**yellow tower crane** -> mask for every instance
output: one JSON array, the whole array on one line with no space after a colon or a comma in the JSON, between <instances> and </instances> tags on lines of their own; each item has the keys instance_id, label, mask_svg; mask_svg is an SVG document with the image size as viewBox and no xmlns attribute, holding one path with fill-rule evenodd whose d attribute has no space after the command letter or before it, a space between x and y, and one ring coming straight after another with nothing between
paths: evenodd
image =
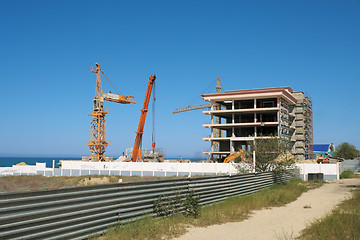
<instances>
[{"instance_id":1,"label":"yellow tower crane","mask_svg":"<svg viewBox=\"0 0 360 240\"><path fill-rule=\"evenodd\" d=\"M108 112L104 110L103 104L104 100L112 102L120 103L125 104L136 103L131 100L135 98L132 96L126 96L120 95L118 90L114 84L106 76L100 67L97 62L95 70L91 67L91 72L96 73L96 85L95 96L93 100L93 111L91 115L91 131L90 141L85 145L88 145L90 149L92 159L98 161L106 161L104 154L107 146L109 146L108 142L105 140L106 128L105 120L105 116ZM108 93L103 93L103 90L101 78L101 74L103 74L114 88L118 94Z\"/></svg>"}]
</instances>

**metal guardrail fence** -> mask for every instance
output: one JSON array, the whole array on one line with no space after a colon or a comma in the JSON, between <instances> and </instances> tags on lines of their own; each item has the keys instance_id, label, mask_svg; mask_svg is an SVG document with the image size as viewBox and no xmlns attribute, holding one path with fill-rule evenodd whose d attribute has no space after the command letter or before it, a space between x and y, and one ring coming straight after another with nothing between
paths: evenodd
<instances>
[{"instance_id":1,"label":"metal guardrail fence","mask_svg":"<svg viewBox=\"0 0 360 240\"><path fill-rule=\"evenodd\" d=\"M274 175L270 172L253 174L245 174L229 176L218 176L187 178L179 178L138 182L116 183L65 188L54 190L27 192L0 193L0 239L83 239L93 234L103 233L109 227L119 222L128 222L147 215L152 215L154 201L161 196L173 196L177 194L184 195L193 190L195 194L200 196L200 205L213 203L224 199L230 196L237 196L252 193L274 184ZM289 180L290 176L284 177L281 181Z\"/></svg>"}]
</instances>

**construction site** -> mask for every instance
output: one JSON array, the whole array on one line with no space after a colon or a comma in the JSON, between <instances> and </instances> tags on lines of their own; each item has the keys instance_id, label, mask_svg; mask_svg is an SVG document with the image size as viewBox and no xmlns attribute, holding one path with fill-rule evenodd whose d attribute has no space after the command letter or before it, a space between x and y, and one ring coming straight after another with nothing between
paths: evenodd
<instances>
[{"instance_id":1,"label":"construction site","mask_svg":"<svg viewBox=\"0 0 360 240\"><path fill-rule=\"evenodd\" d=\"M0 176L41 174L47 176L117 175L128 176L172 176L220 174L237 174L240 167L251 173L256 171L256 151L254 147L257 140L278 139L288 144L286 154L294 158L301 178L306 180L314 174L323 174L320 178L330 180L338 179L340 174L343 170L337 159L330 162L327 153L319 154L314 154L313 143L313 114L311 98L301 91L295 91L290 87L279 87L241 90L223 91L222 83L220 77L212 82L216 85L213 93L200 95L204 103L176 109L171 113L176 114L200 109L210 122L202 125L209 130L209 134L202 139L198 136L199 142L204 141L208 143L207 150L202 153L206 156L202 161L192 162L187 159L167 159L165 150L156 146L155 121L155 110L156 96L155 89L156 75L149 76L136 132L132 146L122 146L127 150L122 155L114 158L106 155L106 149L110 146L110 142L106 137L106 132L113 130L106 128L106 116L110 111L104 107L106 101L123 104L136 104L135 98L130 95L124 95L106 75L98 63L90 71L95 74L95 94L92 100L93 109L90 115L90 140L85 143L89 147L90 155L82 156L81 160L60 160L58 167L53 160L53 168L46 167L46 163L38 163L34 166L23 164L0 168ZM148 137L151 133L151 149L143 148L143 139L145 123L149 109L152 113L152 129L147 130ZM103 89L103 78L107 79L115 93ZM332 163L322 167L317 163Z\"/></svg>"},{"instance_id":2,"label":"construction site","mask_svg":"<svg viewBox=\"0 0 360 240\"><path fill-rule=\"evenodd\" d=\"M313 154L312 148L313 144L312 103L311 98L300 91L295 91L290 87L283 87L243 90L222 91L221 79L217 78L215 93L200 95L206 103L173 110L174 114L193 110L206 109L202 112L211 119L211 123L202 125L210 131L209 137L202 139L209 142L209 151L203 152L208 156L208 160L220 162L229 162L242 154L240 159L244 158L243 152L250 151L251 143L259 139L265 139L271 137L287 140L290 144L290 151L299 161L311 158ZM121 156L117 159L105 156L105 152L109 144L106 138L106 126L105 117L108 111L104 109L104 101L126 104L136 103L134 97L121 95L117 87L105 74L97 62L95 68L91 68L91 72L96 74L96 82L95 95L93 99L93 111L91 115L90 140L86 143L90 149L91 155L82 157L82 161L115 161L136 162L149 161L162 162L166 159L164 151L156 148L154 127L152 131L152 150L142 149L142 138L150 101L154 107L156 99L154 90L156 76L150 74L143 105L133 147L126 150L126 155ZM104 93L102 83L101 75L107 79L117 94L109 92Z\"/></svg>"}]
</instances>

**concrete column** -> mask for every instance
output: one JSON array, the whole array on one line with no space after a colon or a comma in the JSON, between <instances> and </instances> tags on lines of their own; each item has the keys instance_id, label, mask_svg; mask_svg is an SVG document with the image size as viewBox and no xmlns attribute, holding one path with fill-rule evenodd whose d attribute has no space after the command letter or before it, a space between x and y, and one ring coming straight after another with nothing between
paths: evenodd
<instances>
[{"instance_id":1,"label":"concrete column","mask_svg":"<svg viewBox=\"0 0 360 240\"><path fill-rule=\"evenodd\" d=\"M234 153L235 151L233 144L233 141L230 140L230 153Z\"/></svg>"},{"instance_id":2,"label":"concrete column","mask_svg":"<svg viewBox=\"0 0 360 240\"><path fill-rule=\"evenodd\" d=\"M255 125L254 136L257 137L257 127Z\"/></svg>"},{"instance_id":3,"label":"concrete column","mask_svg":"<svg viewBox=\"0 0 360 240\"><path fill-rule=\"evenodd\" d=\"M232 114L232 123L235 123L234 114Z\"/></svg>"},{"instance_id":4,"label":"concrete column","mask_svg":"<svg viewBox=\"0 0 360 240\"><path fill-rule=\"evenodd\" d=\"M254 99L254 109L256 109L256 99Z\"/></svg>"},{"instance_id":5,"label":"concrete column","mask_svg":"<svg viewBox=\"0 0 360 240\"><path fill-rule=\"evenodd\" d=\"M234 126L232 129L232 137L235 137Z\"/></svg>"},{"instance_id":6,"label":"concrete column","mask_svg":"<svg viewBox=\"0 0 360 240\"><path fill-rule=\"evenodd\" d=\"M233 105L235 105L234 101L236 100L232 100L232 110L236 109L235 108L235 106Z\"/></svg>"}]
</instances>

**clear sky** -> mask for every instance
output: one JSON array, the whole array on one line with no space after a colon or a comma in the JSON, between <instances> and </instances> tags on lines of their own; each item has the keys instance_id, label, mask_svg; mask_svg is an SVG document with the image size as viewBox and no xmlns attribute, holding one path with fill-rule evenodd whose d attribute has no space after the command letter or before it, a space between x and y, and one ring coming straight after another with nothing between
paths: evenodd
<instances>
[{"instance_id":1,"label":"clear sky","mask_svg":"<svg viewBox=\"0 0 360 240\"><path fill-rule=\"evenodd\" d=\"M214 84L208 91L203 91L220 76L225 90L235 90L270 87L289 86L298 91L303 91L312 97L314 109L314 143L339 143L347 141L360 148L359 106L360 72L360 2L356 0L305 0L193 1L56 1L0 0L0 23L1 109L0 156L73 156L90 155L84 140L90 140L90 116L95 89L95 75L88 70L98 61L107 75L125 95L136 96L137 104L127 105L105 102L105 107L110 109L107 117L107 139L112 142L106 154L117 156L133 145L149 74L157 74L156 134L158 147L164 148L168 156L202 157L202 152L210 148L210 144L201 139L210 133L201 125L211 121L201 110L172 115L172 110L192 104L202 104L201 93L215 93ZM144 135L144 147L151 147L151 111L149 113ZM104 78L104 91L112 90Z\"/></svg>"}]
</instances>

